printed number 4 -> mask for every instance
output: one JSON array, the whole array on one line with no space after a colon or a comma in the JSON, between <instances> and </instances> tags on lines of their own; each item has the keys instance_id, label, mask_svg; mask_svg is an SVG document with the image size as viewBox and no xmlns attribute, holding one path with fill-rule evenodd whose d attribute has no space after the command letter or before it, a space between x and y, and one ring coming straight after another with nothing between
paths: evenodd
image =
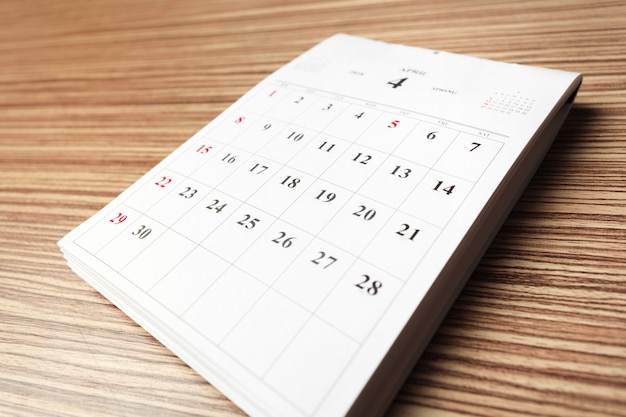
<instances>
[{"instance_id":1,"label":"printed number 4","mask_svg":"<svg viewBox=\"0 0 626 417\"><path fill-rule=\"evenodd\" d=\"M386 83L390 85L394 88L394 89L399 87L409 78L407 77L405 78L404 78L393 80Z\"/></svg>"}]
</instances>

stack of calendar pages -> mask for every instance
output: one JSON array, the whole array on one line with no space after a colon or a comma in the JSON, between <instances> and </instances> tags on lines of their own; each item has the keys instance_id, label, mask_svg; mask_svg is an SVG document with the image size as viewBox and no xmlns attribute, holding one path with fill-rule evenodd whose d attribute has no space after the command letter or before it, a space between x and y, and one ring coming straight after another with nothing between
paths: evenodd
<instances>
[{"instance_id":1,"label":"stack of calendar pages","mask_svg":"<svg viewBox=\"0 0 626 417\"><path fill-rule=\"evenodd\" d=\"M101 210L58 242L73 270L249 414L256 417L295 417L380 416L388 406L543 158L565 118L581 82L581 74L492 61L443 52L391 44L340 34L322 42L263 80Z\"/></svg>"}]
</instances>

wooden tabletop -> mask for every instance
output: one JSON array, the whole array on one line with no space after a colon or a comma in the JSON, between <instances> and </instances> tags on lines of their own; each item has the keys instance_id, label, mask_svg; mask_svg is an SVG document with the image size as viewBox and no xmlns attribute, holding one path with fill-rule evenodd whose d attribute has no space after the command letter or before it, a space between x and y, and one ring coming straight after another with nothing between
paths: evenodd
<instances>
[{"instance_id":1,"label":"wooden tabletop","mask_svg":"<svg viewBox=\"0 0 626 417\"><path fill-rule=\"evenodd\" d=\"M0 415L93 416L176 415L235 416L243 413L198 375L67 268L56 241L103 206L265 76L326 37L342 32L386 41L585 73L584 82L572 111L548 156L389 410L387 417L432 416L626 416L626 1L553 0L529 1L340 0L307 2L214 0L210 1L127 0L87 1L3 0L0 11Z\"/></svg>"}]
</instances>

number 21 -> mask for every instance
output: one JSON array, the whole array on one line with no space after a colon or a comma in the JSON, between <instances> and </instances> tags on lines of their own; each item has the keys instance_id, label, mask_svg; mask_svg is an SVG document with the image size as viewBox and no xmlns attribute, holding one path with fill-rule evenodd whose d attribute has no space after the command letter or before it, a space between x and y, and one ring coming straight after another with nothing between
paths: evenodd
<instances>
[{"instance_id":1,"label":"number 21","mask_svg":"<svg viewBox=\"0 0 626 417\"><path fill-rule=\"evenodd\" d=\"M395 233L410 240L413 241L420 231L420 229L413 229L410 233L409 231L412 227L408 224L404 223L403 225L402 223L402 228L399 230Z\"/></svg>"}]
</instances>

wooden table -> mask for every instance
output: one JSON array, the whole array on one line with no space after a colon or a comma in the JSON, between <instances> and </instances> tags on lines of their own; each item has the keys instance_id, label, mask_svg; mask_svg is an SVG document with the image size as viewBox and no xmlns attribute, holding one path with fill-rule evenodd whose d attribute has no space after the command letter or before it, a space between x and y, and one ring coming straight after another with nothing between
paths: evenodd
<instances>
[{"instance_id":1,"label":"wooden table","mask_svg":"<svg viewBox=\"0 0 626 417\"><path fill-rule=\"evenodd\" d=\"M0 415L100 415L107 416L174 415L234 416L242 413L216 390L68 269L55 243L63 235L90 216L262 78L303 51L336 32L514 62L583 72L586 77L576 103L548 156L388 412L387 416L625 416L626 408L626 1L399 1L343 0L322 2L250 1L78 1L6 0L0 3Z\"/></svg>"}]
</instances>

